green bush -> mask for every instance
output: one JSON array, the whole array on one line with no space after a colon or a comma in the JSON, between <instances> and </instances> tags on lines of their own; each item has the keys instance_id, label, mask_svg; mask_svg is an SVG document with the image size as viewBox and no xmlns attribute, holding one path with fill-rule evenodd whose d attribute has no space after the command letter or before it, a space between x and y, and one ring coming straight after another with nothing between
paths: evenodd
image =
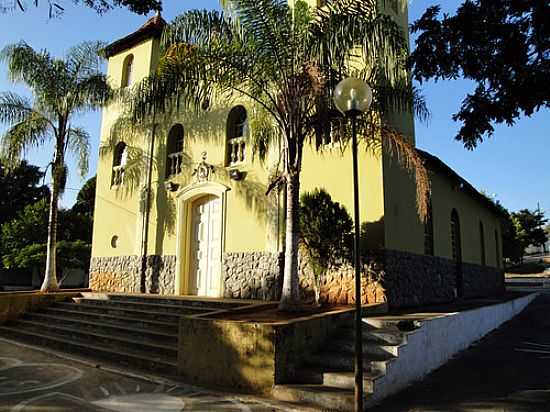
<instances>
[{"instance_id":1,"label":"green bush","mask_svg":"<svg viewBox=\"0 0 550 412\"><path fill-rule=\"evenodd\" d=\"M301 235L300 239L301 247L307 256L315 277L315 299L319 304L320 283L327 270L344 262L350 256L349 244L346 240L350 235L352 228L352 220L346 209L337 202L333 201L328 193L322 189L316 189L312 192L301 195L301 205L299 226Z\"/></svg>"}]
</instances>

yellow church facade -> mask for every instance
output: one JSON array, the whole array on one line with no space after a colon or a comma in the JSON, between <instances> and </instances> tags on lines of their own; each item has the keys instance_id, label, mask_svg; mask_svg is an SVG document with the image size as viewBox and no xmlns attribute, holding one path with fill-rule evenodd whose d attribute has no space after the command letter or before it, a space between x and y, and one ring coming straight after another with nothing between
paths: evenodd
<instances>
[{"instance_id":1,"label":"yellow church facade","mask_svg":"<svg viewBox=\"0 0 550 412\"><path fill-rule=\"evenodd\" d=\"M256 115L253 104L245 98L221 102L212 102L199 113L179 112L156 117L138 130L116 124L122 110L113 104L103 110L94 223L90 287L96 291L274 300L280 295L283 261L285 201L284 190L265 193L280 161L278 148L272 147L263 161L255 154L249 137ZM360 215L366 231L367 247L375 264L365 277L364 302L385 301L394 306L406 306L449 301L458 296L484 296L499 293L503 288L500 216L496 207L438 158L419 150L430 173L432 189L429 218L424 222L417 215L414 181L385 147L375 154L359 144ZM109 45L105 50L108 61L108 76L114 87L129 87L154 72L159 58L159 43L164 21L157 15L135 32ZM351 149L328 141L321 151L312 146L305 147L301 180L301 192L322 188L351 212L353 206ZM322 284L322 299L331 303L352 303L354 271L344 268L336 273L329 274ZM410 114L395 114L394 124L414 141L414 122ZM306 266L301 264L301 285L305 297L311 293L311 277ZM389 8L404 28L407 24L407 11L405 5Z\"/></svg>"}]
</instances>

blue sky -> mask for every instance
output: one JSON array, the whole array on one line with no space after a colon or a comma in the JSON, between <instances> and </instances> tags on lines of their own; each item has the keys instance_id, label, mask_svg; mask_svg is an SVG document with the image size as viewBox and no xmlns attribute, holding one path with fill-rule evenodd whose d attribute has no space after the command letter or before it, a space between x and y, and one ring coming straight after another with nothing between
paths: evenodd
<instances>
[{"instance_id":1,"label":"blue sky","mask_svg":"<svg viewBox=\"0 0 550 412\"><path fill-rule=\"evenodd\" d=\"M459 127L450 117L459 109L462 98L472 90L472 84L463 80L422 84L422 90L432 114L430 122L426 124L416 123L417 146L439 157L480 190L495 196L511 211L523 208L536 208L539 201L542 209L550 211L550 150L547 142L550 125L550 111L542 111L532 117L520 120L514 127L498 126L492 139L487 140L473 151L466 151L454 138ZM101 16L82 6L74 6L67 0L65 14L57 19L49 20L46 0L39 0L45 4L37 9L31 8L27 13L16 12L0 15L0 47L13 42L24 40L36 49L46 48L54 55L60 56L73 45L83 40L101 40L109 42L119 38L138 28L147 19L122 10L116 10ZM168 21L187 8L216 8L219 0L165 0L164 16ZM100 120L100 114L96 112L81 116L78 123L91 133L93 140L90 176L94 174L97 160ZM74 162L69 162L71 172L62 204L67 207L73 204L78 190L84 182L77 175ZM49 163L51 150L30 150L27 157L30 162L44 167ZM412 0L410 6L410 21L420 16L427 7L437 2L437 0ZM0 91L13 90L24 93L22 87L12 85L7 79L5 66L0 66ZM459 5L459 0L445 0L443 10L452 11Z\"/></svg>"}]
</instances>

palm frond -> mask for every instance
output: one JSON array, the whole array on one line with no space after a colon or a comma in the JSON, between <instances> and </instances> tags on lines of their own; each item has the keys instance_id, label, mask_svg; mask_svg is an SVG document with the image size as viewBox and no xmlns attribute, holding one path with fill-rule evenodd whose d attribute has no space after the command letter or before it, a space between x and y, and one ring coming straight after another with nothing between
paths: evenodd
<instances>
[{"instance_id":1,"label":"palm frond","mask_svg":"<svg viewBox=\"0 0 550 412\"><path fill-rule=\"evenodd\" d=\"M391 126L383 123L371 124L370 136L380 136L381 144L387 148L387 153L400 164L399 165L413 175L416 185L416 203L418 215L424 222L428 215L429 203L431 189L431 182L427 168L425 166L424 161L414 146L408 138Z\"/></svg>"},{"instance_id":2,"label":"palm frond","mask_svg":"<svg viewBox=\"0 0 550 412\"><path fill-rule=\"evenodd\" d=\"M80 127L70 127L67 133L67 149L77 157L78 161L78 167L80 176L83 177L88 173L89 165L90 142L91 138L90 134L87 131Z\"/></svg>"},{"instance_id":3,"label":"palm frond","mask_svg":"<svg viewBox=\"0 0 550 412\"><path fill-rule=\"evenodd\" d=\"M30 99L12 92L4 92L0 94L0 123L8 124L19 123L29 118L34 111Z\"/></svg>"},{"instance_id":4,"label":"palm frond","mask_svg":"<svg viewBox=\"0 0 550 412\"><path fill-rule=\"evenodd\" d=\"M95 76L101 72L102 59L100 56L100 52L106 45L106 43L98 41L85 41L71 48L68 52L65 58L68 71L75 80L79 82L90 77Z\"/></svg>"},{"instance_id":5,"label":"palm frond","mask_svg":"<svg viewBox=\"0 0 550 412\"><path fill-rule=\"evenodd\" d=\"M23 154L28 148L41 146L49 137L50 125L49 120L42 116L36 112L31 112L28 116L11 126L2 137L1 142L1 156L10 167L16 167L20 162Z\"/></svg>"},{"instance_id":6,"label":"palm frond","mask_svg":"<svg viewBox=\"0 0 550 412\"><path fill-rule=\"evenodd\" d=\"M110 101L113 95L112 90L107 81L107 77L101 73L95 73L81 78L77 81L76 81L67 97L67 106L71 108L73 112L81 112L99 109L103 105Z\"/></svg>"}]
</instances>

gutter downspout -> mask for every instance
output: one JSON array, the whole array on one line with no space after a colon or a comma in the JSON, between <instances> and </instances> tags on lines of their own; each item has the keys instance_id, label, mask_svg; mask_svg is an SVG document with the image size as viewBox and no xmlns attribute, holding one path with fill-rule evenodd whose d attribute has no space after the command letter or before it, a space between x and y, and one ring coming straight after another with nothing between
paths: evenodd
<instances>
[{"instance_id":1,"label":"gutter downspout","mask_svg":"<svg viewBox=\"0 0 550 412\"><path fill-rule=\"evenodd\" d=\"M146 293L146 281L147 259L148 240L150 215L151 201L152 172L153 166L154 147L156 127L155 118L153 115L153 121L151 133L151 141L149 155L149 159L147 180L147 184L145 190L145 207L142 225L142 248L140 281L140 293Z\"/></svg>"}]
</instances>

